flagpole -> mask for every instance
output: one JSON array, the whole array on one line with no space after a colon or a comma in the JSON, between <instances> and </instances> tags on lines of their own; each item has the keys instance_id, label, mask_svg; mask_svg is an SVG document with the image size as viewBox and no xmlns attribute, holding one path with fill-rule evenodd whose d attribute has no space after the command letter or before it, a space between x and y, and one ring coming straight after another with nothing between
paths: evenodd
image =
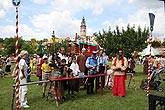
<instances>
[{"instance_id":1,"label":"flagpole","mask_svg":"<svg viewBox=\"0 0 165 110\"><path fill-rule=\"evenodd\" d=\"M150 82L151 78L150 80L151 68L152 62L151 58L151 54L152 42L152 33L151 31L149 40L150 48L148 62L148 80L147 93L147 97L150 93Z\"/></svg>"},{"instance_id":2,"label":"flagpole","mask_svg":"<svg viewBox=\"0 0 165 110\"><path fill-rule=\"evenodd\" d=\"M151 31L149 39L150 48L148 62L148 80L147 93L147 98L149 96L150 92L150 79L151 81L150 76L152 71L151 70L152 62L151 55L152 41L152 34L154 23L155 15L153 13L149 13L150 25L150 31Z\"/></svg>"},{"instance_id":3,"label":"flagpole","mask_svg":"<svg viewBox=\"0 0 165 110\"><path fill-rule=\"evenodd\" d=\"M18 7L16 7L16 42L15 46L16 52L16 59L17 57L16 62L16 87L15 85L16 89L16 110L20 110L19 103L19 80L18 75L19 77L18 72L19 68L18 67Z\"/></svg>"},{"instance_id":4,"label":"flagpole","mask_svg":"<svg viewBox=\"0 0 165 110\"><path fill-rule=\"evenodd\" d=\"M20 109L19 96L19 77L18 70L19 72L18 62L19 64L18 59L18 6L20 5L21 1L22 0L12 0L13 5L16 7L16 39L15 48L16 52L15 50L16 58L17 58L16 61L16 73L15 71L16 75L16 79L15 77L16 81L15 87L16 101L16 110L22 110Z\"/></svg>"}]
</instances>

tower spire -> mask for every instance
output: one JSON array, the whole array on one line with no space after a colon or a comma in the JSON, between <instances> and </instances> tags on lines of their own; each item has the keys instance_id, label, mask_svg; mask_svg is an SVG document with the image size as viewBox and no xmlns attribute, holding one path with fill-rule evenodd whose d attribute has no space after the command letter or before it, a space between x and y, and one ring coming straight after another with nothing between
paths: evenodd
<instances>
[{"instance_id":1,"label":"tower spire","mask_svg":"<svg viewBox=\"0 0 165 110\"><path fill-rule=\"evenodd\" d=\"M84 16L83 17L81 22L80 31L80 36L81 36L83 41L87 40L86 39L86 22Z\"/></svg>"}]
</instances>

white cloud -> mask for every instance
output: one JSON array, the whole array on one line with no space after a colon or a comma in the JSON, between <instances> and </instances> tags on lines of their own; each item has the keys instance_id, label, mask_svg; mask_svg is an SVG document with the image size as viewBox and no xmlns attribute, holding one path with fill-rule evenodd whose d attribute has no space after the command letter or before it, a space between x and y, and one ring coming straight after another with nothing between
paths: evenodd
<instances>
[{"instance_id":1,"label":"white cloud","mask_svg":"<svg viewBox=\"0 0 165 110\"><path fill-rule=\"evenodd\" d=\"M53 11L51 13L47 14L41 14L37 16L33 16L31 19L32 22L35 27L36 28L37 28L44 31L45 32L49 33L51 35L50 31L51 33L54 30L58 36L65 37L71 35L72 35L71 38L74 34L75 36L75 33L79 33L79 29L80 23L82 21L74 19L71 15L70 12L66 11L61 12Z\"/></svg>"},{"instance_id":2,"label":"white cloud","mask_svg":"<svg viewBox=\"0 0 165 110\"><path fill-rule=\"evenodd\" d=\"M14 26L9 25L7 26L0 26L0 36L3 37L11 37L15 36L15 30L16 30Z\"/></svg>"},{"instance_id":3,"label":"white cloud","mask_svg":"<svg viewBox=\"0 0 165 110\"><path fill-rule=\"evenodd\" d=\"M140 7L144 8L144 7L148 9L151 9L156 8L154 9L162 7L163 9L163 1L155 0L134 0L132 1Z\"/></svg>"},{"instance_id":4,"label":"white cloud","mask_svg":"<svg viewBox=\"0 0 165 110\"><path fill-rule=\"evenodd\" d=\"M116 0L104 0L100 1L94 0L71 0L73 1L67 0L54 0L52 1L51 2L52 8L56 10L61 11L67 10L73 13L80 11L89 9L92 10L92 14L96 15L100 15L104 10L105 12L104 8L114 4L120 4L123 0L118 1Z\"/></svg>"},{"instance_id":5,"label":"white cloud","mask_svg":"<svg viewBox=\"0 0 165 110\"><path fill-rule=\"evenodd\" d=\"M9 12L14 9L14 6L12 5L12 1L9 2L9 0L3 0L3 2L0 2L0 19L6 19L5 18L6 16L8 12ZM3 21L4 21L5 20L3 20Z\"/></svg>"},{"instance_id":6,"label":"white cloud","mask_svg":"<svg viewBox=\"0 0 165 110\"><path fill-rule=\"evenodd\" d=\"M65 11L66 10L72 13L74 13L86 8L89 8L85 6L88 6L86 5L87 3L86 2L81 0L82 1L78 0L71 0L73 1L67 0L52 0L51 3L52 10L61 11Z\"/></svg>"},{"instance_id":7,"label":"white cloud","mask_svg":"<svg viewBox=\"0 0 165 110\"><path fill-rule=\"evenodd\" d=\"M154 32L155 37L159 36L159 35L163 36L161 35L165 35L164 29L165 27L165 23L164 18L165 20L165 15L163 11L159 8L160 9L150 10L146 10L142 9L138 10L136 14L132 15L128 15L128 22L135 24L136 26L140 25L142 27L146 26L150 27L150 22L148 13L149 15L150 11L151 13L155 14L154 27L153 34Z\"/></svg>"},{"instance_id":8,"label":"white cloud","mask_svg":"<svg viewBox=\"0 0 165 110\"><path fill-rule=\"evenodd\" d=\"M33 2L39 4L45 4L49 1L45 0L30 0Z\"/></svg>"},{"instance_id":9,"label":"white cloud","mask_svg":"<svg viewBox=\"0 0 165 110\"><path fill-rule=\"evenodd\" d=\"M112 4L116 4L116 5L120 3L122 0L119 1L115 0L104 0L97 2L99 1L94 0L90 0L89 3L90 4L91 4L89 8L91 8L93 10L93 14L96 15L98 15L103 14L101 13L106 10L103 9L108 6L110 7Z\"/></svg>"},{"instance_id":10,"label":"white cloud","mask_svg":"<svg viewBox=\"0 0 165 110\"><path fill-rule=\"evenodd\" d=\"M107 27L108 28L109 26L112 27L113 30L117 24L121 30L122 27L126 28L129 23L131 26L135 25L137 29L138 25L139 26L142 28L146 27L144 26L150 27L150 22L148 13L150 13L150 12L154 14L155 14L154 29L153 34L156 35L152 37L160 37L161 39L164 38L160 36L165 36L165 30L164 32L165 24L165 20L164 22L165 16L165 15L163 11L160 10L162 9L157 9L153 11L154 10L147 10L146 8L142 8L140 9L136 12L133 14L128 14L127 19L119 18L118 19L114 21L110 20L108 20L104 22L103 21L103 25Z\"/></svg>"},{"instance_id":11,"label":"white cloud","mask_svg":"<svg viewBox=\"0 0 165 110\"><path fill-rule=\"evenodd\" d=\"M21 36L24 38L22 39L29 40L32 38L34 38L38 40L43 40L41 39L46 38L47 34L47 33L41 31L35 30L32 29L25 24L19 24L18 27L19 25L18 29L18 33L19 37ZM0 26L0 36L2 37L6 37L4 38L8 37L12 37L16 36L16 27L11 25L6 25L8 26Z\"/></svg>"},{"instance_id":12,"label":"white cloud","mask_svg":"<svg viewBox=\"0 0 165 110\"><path fill-rule=\"evenodd\" d=\"M0 5L0 9L4 9L6 11L11 11L11 9L14 9L14 5L12 4L12 0L3 0L3 3L1 0Z\"/></svg>"},{"instance_id":13,"label":"white cloud","mask_svg":"<svg viewBox=\"0 0 165 110\"><path fill-rule=\"evenodd\" d=\"M5 13L4 10L0 10L0 19L4 18L5 17Z\"/></svg>"},{"instance_id":14,"label":"white cloud","mask_svg":"<svg viewBox=\"0 0 165 110\"><path fill-rule=\"evenodd\" d=\"M116 15L119 13L112 13L110 16L116 20L109 19L108 21L108 19L103 23L103 27L96 27L88 26L88 21L87 23L87 35L92 35L94 31L95 32L99 31L92 28L100 28L100 30L104 28L105 25L108 29L109 26L114 29L117 24L120 28L125 27L126 27L128 23L129 23L132 27L134 23L136 27L139 25L143 28L145 26L149 26L149 19L148 14L149 12L153 12L156 16L155 20L155 24L153 33L155 33L155 35L161 35L159 36L165 35L164 32L165 20L164 22L165 16L165 15L163 11L163 2L162 2L155 0L127 0L127 2L124 1L126 0L104 0L100 1L94 0L71 0L73 1L67 0L31 0L33 3L42 4L44 9L44 4L49 4L51 8L45 13L44 14L41 10L40 12L36 12L35 11L35 15L28 15L26 11L24 14L26 13L26 15L31 16L29 20L28 24L19 24L19 35L24 37L22 38L25 39L29 40L32 38L41 39L46 38L50 38L53 30L55 31L56 35L56 36L63 37L68 37L66 36L74 37L76 32L79 34L80 29L81 19L78 17L86 15L85 17L86 19L90 19L89 21L94 20L94 18L89 18L92 16L101 16L104 11L109 11L114 5L118 6L118 10L122 10L123 6L124 5L126 9L127 8L126 12L121 14L121 16ZM13 6L11 1L7 0L3 0L3 2L0 2L0 22L2 18L4 22L5 21L14 24L11 18L6 15L11 14L11 10L15 10L15 7ZM5 26L0 26L0 36L15 36L15 26L7 25ZM134 13L129 6L130 4L136 7L132 10L134 10ZM22 19L26 17L24 16L19 19ZM108 16L110 15L103 15L104 17ZM119 17L117 18L113 17L115 16ZM22 15L23 12L19 14Z\"/></svg>"},{"instance_id":15,"label":"white cloud","mask_svg":"<svg viewBox=\"0 0 165 110\"><path fill-rule=\"evenodd\" d=\"M132 3L137 0L128 0L128 3Z\"/></svg>"}]
</instances>

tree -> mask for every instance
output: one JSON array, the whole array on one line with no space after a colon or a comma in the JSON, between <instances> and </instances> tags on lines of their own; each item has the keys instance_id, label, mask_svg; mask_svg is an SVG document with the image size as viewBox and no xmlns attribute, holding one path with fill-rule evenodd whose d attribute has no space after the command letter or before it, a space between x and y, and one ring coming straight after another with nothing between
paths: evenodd
<instances>
[{"instance_id":1,"label":"tree","mask_svg":"<svg viewBox=\"0 0 165 110\"><path fill-rule=\"evenodd\" d=\"M162 46L165 46L165 40L162 44Z\"/></svg>"},{"instance_id":2,"label":"tree","mask_svg":"<svg viewBox=\"0 0 165 110\"><path fill-rule=\"evenodd\" d=\"M4 50L5 54L11 55L11 54L15 53L15 45L16 39L13 37L9 37L11 38L5 38L4 41ZM24 42L25 41L21 38L23 37L19 37L18 44L18 49L19 47L18 51L20 52L22 48L22 46Z\"/></svg>"},{"instance_id":3,"label":"tree","mask_svg":"<svg viewBox=\"0 0 165 110\"><path fill-rule=\"evenodd\" d=\"M3 38L0 38L0 43L3 43L4 42Z\"/></svg>"},{"instance_id":4,"label":"tree","mask_svg":"<svg viewBox=\"0 0 165 110\"><path fill-rule=\"evenodd\" d=\"M108 31L103 30L102 32L95 33L93 34L96 39L96 40L98 43L105 51L110 57L115 56L117 51L120 49L122 49L123 50L126 57L130 57L135 50L137 51L141 51L148 45L144 42L148 39L149 35L149 28L146 28L146 27L142 30L139 25L137 31L135 31L135 27L130 27L129 23L126 30L125 31L123 27L121 30L120 30L118 26L116 26L116 29L112 31L111 30L110 26Z\"/></svg>"},{"instance_id":5,"label":"tree","mask_svg":"<svg viewBox=\"0 0 165 110\"><path fill-rule=\"evenodd\" d=\"M52 43L50 49L50 53L54 52L58 52L62 46L63 47L64 47L67 52L69 48L69 42L67 40L63 40L60 42L56 42Z\"/></svg>"},{"instance_id":6,"label":"tree","mask_svg":"<svg viewBox=\"0 0 165 110\"><path fill-rule=\"evenodd\" d=\"M27 50L30 55L31 55L37 52L38 45L36 43L35 46L31 44L31 41L26 41L21 38L23 37L19 37L18 44L18 52L20 53L21 50ZM15 37L11 37L9 38L5 38L4 41L4 51L3 49L4 53L5 54L6 54L10 55L14 53L15 53L16 49L15 51L15 45L16 41Z\"/></svg>"},{"instance_id":7,"label":"tree","mask_svg":"<svg viewBox=\"0 0 165 110\"><path fill-rule=\"evenodd\" d=\"M31 44L31 41L24 41L23 45L21 46L23 47L19 49L22 50L27 50L29 55L32 55L38 51L36 50L38 47Z\"/></svg>"},{"instance_id":8,"label":"tree","mask_svg":"<svg viewBox=\"0 0 165 110\"><path fill-rule=\"evenodd\" d=\"M161 45L161 43L157 41L153 41L152 43L152 47L160 47Z\"/></svg>"}]
</instances>

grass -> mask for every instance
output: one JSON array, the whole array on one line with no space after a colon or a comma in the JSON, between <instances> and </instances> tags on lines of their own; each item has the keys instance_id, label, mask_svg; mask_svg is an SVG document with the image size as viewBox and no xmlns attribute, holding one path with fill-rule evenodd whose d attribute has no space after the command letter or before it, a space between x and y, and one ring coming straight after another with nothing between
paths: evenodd
<instances>
[{"instance_id":1,"label":"grass","mask_svg":"<svg viewBox=\"0 0 165 110\"><path fill-rule=\"evenodd\" d=\"M146 96L146 92L139 88L141 81L143 78L147 78L147 75L142 74L142 67L141 65L137 65L135 69L136 72L134 76L137 88L136 92L133 87L133 83L131 83L130 88L126 88L126 97L113 97L111 94L111 90L106 90L103 92L103 96L99 96L101 95L99 93L94 95L87 95L85 90L82 88L80 89L80 93L76 94L76 98L64 101L60 106L56 106L55 102L53 98L49 98L48 101L45 99L41 98L42 94L42 86L32 85L28 86L28 101L30 106L31 107L26 110L147 110L148 108L148 99ZM11 110L12 90L13 92L12 83L12 78L10 77L6 77L4 78L0 77L0 110ZM163 96L165 96L165 92L158 92L155 90L151 90L151 93ZM34 75L31 76L32 81L36 81L39 79ZM165 83L163 80L161 85L165 90ZM126 82L126 86L128 85L129 77L131 76L128 76ZM163 73L163 77L165 78L165 76ZM15 108L15 103L14 105L14 110ZM27 109L23 109L21 110L25 110Z\"/></svg>"}]
</instances>

